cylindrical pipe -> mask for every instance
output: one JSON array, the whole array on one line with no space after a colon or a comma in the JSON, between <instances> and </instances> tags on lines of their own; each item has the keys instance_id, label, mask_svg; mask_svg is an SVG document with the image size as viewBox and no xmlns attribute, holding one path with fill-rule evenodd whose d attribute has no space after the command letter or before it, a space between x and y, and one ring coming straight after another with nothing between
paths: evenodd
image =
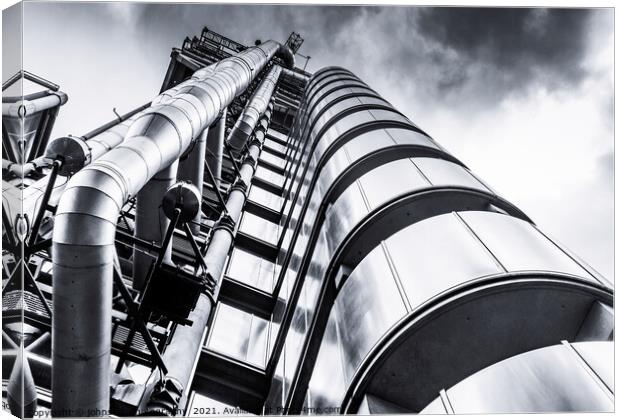
<instances>
[{"instance_id":1,"label":"cylindrical pipe","mask_svg":"<svg viewBox=\"0 0 620 420\"><path fill-rule=\"evenodd\" d=\"M144 108L144 105L122 116L122 121L114 120L114 124L107 123L95 130L94 130L81 138L87 139L86 143L90 151L90 161L92 162L121 143L130 125L140 114L139 114ZM29 186L22 191L22 199L17 209L13 209L13 214L20 214L27 215L29 220L33 220L37 212L50 177L46 175ZM57 178L56 183L54 187L48 204L53 206L57 205L59 199L66 185L67 178L63 176ZM51 141L48 145L48 148L55 142ZM67 156L61 156L62 160L66 160Z\"/></svg>"},{"instance_id":2,"label":"cylindrical pipe","mask_svg":"<svg viewBox=\"0 0 620 420\"><path fill-rule=\"evenodd\" d=\"M161 205L163 198L167 191L176 181L178 161L176 161L152 177L137 195L135 226L134 235L138 238L161 246L170 221L164 213ZM133 288L137 290L143 290L148 272L153 260L151 256L136 250L133 256ZM171 263L172 242L165 251L164 262Z\"/></svg>"},{"instance_id":3,"label":"cylindrical pipe","mask_svg":"<svg viewBox=\"0 0 620 420\"><path fill-rule=\"evenodd\" d=\"M302 73L287 69L288 68L283 68L282 70L283 74L292 80L301 85L301 87L305 89L306 86L310 79L310 77Z\"/></svg>"},{"instance_id":4,"label":"cylindrical pipe","mask_svg":"<svg viewBox=\"0 0 620 420\"><path fill-rule=\"evenodd\" d=\"M169 371L165 378L160 378L167 388L161 389L155 387L155 391L145 393L145 415L163 414L171 416L184 414L177 407L183 407L187 396L186 391L191 383L203 343L210 312L212 308L212 301L202 294L190 318L194 322L188 326L177 326L173 339L166 349L163 359ZM211 240L204 256L205 264L208 270L207 274L211 279L219 284L222 278L229 251L233 244L235 232L241 217L242 211L247 198L247 189L251 184L265 136L265 129L261 125L256 132L256 141L252 142L248 152L249 156L239 169L240 173L228 196L226 203L227 212L213 228ZM177 399L176 404L171 404L169 399L170 395Z\"/></svg>"},{"instance_id":5,"label":"cylindrical pipe","mask_svg":"<svg viewBox=\"0 0 620 420\"><path fill-rule=\"evenodd\" d=\"M169 101L150 107L132 124L123 143L100 158L71 178L58 204L53 239L54 296L53 317L54 322L52 355L54 372L52 389L53 395L52 410L65 415L75 415L76 411L108 412L111 335L110 334L112 270L116 225L121 209L130 196L135 196L154 175L170 165L184 153L197 135L214 122L220 111L245 89L279 49L281 44L269 41L259 46L246 49L238 54L194 73L192 81L179 89Z\"/></svg>"},{"instance_id":6,"label":"cylindrical pipe","mask_svg":"<svg viewBox=\"0 0 620 420\"><path fill-rule=\"evenodd\" d=\"M221 181L223 154L223 150L225 138L227 107L222 112L220 117L218 120L209 130L206 142L206 165L210 170L215 180L215 188L219 188Z\"/></svg>"},{"instance_id":7,"label":"cylindrical pipe","mask_svg":"<svg viewBox=\"0 0 620 420\"><path fill-rule=\"evenodd\" d=\"M94 137L132 117L139 112L143 111L151 105L150 102L132 110L101 126L81 136L81 139L88 140Z\"/></svg>"},{"instance_id":8,"label":"cylindrical pipe","mask_svg":"<svg viewBox=\"0 0 620 420\"><path fill-rule=\"evenodd\" d=\"M192 149L185 157L185 159L180 160L177 175L177 180L190 182L197 188L202 198L206 147L210 130L208 128L203 130L196 140ZM199 211L189 223L190 230L197 236L200 232L200 226L203 214Z\"/></svg>"},{"instance_id":9,"label":"cylindrical pipe","mask_svg":"<svg viewBox=\"0 0 620 420\"><path fill-rule=\"evenodd\" d=\"M34 114L56 106L60 106L66 103L68 99L67 95L63 92L58 91L54 93L50 91L48 95L38 98L30 100L22 100L11 103L2 103L2 116L17 118L22 118L28 115Z\"/></svg>"},{"instance_id":10,"label":"cylindrical pipe","mask_svg":"<svg viewBox=\"0 0 620 420\"><path fill-rule=\"evenodd\" d=\"M282 68L274 65L254 93L243 110L242 114L237 120L230 133L228 139L228 143L237 150L242 149L244 145L259 119L266 110L272 96Z\"/></svg>"}]
</instances>

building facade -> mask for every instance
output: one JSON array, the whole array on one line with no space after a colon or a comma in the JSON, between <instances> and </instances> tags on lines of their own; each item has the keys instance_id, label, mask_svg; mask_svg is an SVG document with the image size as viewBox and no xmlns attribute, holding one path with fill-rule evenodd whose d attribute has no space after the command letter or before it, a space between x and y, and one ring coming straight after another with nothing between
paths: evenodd
<instances>
[{"instance_id":1,"label":"building facade","mask_svg":"<svg viewBox=\"0 0 620 420\"><path fill-rule=\"evenodd\" d=\"M205 28L199 37L189 38L173 51L159 97L82 136L53 139L26 160L3 161L3 395L14 415L91 416L153 414L199 416L237 414L334 414L613 411L613 285L541 230L526 214L498 194L407 117L346 68L329 67L310 74L294 63L303 39L294 32L284 44L268 41L247 47ZM17 151L3 133L3 150ZM20 168L37 160L28 174Z\"/></svg>"}]
</instances>

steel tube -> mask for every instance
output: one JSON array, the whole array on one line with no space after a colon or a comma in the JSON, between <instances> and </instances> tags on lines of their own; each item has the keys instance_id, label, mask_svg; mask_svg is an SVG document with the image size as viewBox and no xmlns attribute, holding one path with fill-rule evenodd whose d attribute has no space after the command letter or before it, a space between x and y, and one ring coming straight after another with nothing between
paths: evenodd
<instances>
[{"instance_id":1,"label":"steel tube","mask_svg":"<svg viewBox=\"0 0 620 420\"><path fill-rule=\"evenodd\" d=\"M56 106L60 106L66 103L69 97L65 93L60 91L54 92L50 91L48 95L38 98L30 100L22 100L11 103L2 103L2 116L17 118L21 118L52 108Z\"/></svg>"},{"instance_id":2,"label":"steel tube","mask_svg":"<svg viewBox=\"0 0 620 420\"><path fill-rule=\"evenodd\" d=\"M275 87L281 72L281 66L274 66L269 72L260 85L256 90L233 127L228 138L228 142L233 148L238 150L242 148L252 132L259 119L266 110L275 89Z\"/></svg>"},{"instance_id":3,"label":"steel tube","mask_svg":"<svg viewBox=\"0 0 620 420\"><path fill-rule=\"evenodd\" d=\"M105 153L111 150L122 142L131 122L137 118L144 107L140 107L120 117L124 119L122 121L114 120L115 124L108 123L82 137L83 138L89 138L86 142L90 150L91 161L95 160ZM46 175L22 191L22 199L18 206L12 209L13 214L20 214L28 215L29 220L33 220L38 211L44 193L49 180L49 175ZM49 204L53 206L57 205L61 195L67 183L67 177L62 176L58 178L50 196ZM91 138L85 137L93 133L95 133ZM102 131L102 127L109 127Z\"/></svg>"},{"instance_id":4,"label":"steel tube","mask_svg":"<svg viewBox=\"0 0 620 420\"><path fill-rule=\"evenodd\" d=\"M190 182L198 189L200 198L202 196L206 148L210 129L207 128L199 135L192 149L185 157L185 159L180 160L177 175L177 180ZM200 226L202 218L202 214L200 210L189 224L190 229L194 235L200 234Z\"/></svg>"},{"instance_id":5,"label":"steel tube","mask_svg":"<svg viewBox=\"0 0 620 420\"><path fill-rule=\"evenodd\" d=\"M122 144L105 154L71 178L58 204L53 239L54 299L58 296L53 308L54 321L52 355L54 370L52 389L53 395L53 410L65 415L75 415L76 411L107 412L109 408L109 384L111 337L110 333L112 270L116 225L120 211L129 198L136 195L153 176L169 166L185 152L197 135L214 122L220 111L245 89L280 48L280 44L270 40L256 47L249 48L236 55L195 72L191 81L178 90L170 99L152 106L136 119L128 131Z\"/></svg>"},{"instance_id":6,"label":"steel tube","mask_svg":"<svg viewBox=\"0 0 620 420\"><path fill-rule=\"evenodd\" d=\"M222 166L226 124L227 109L224 109L218 121L209 129L209 133L206 140L206 164L215 178L215 188L219 188L221 181Z\"/></svg>"},{"instance_id":7,"label":"steel tube","mask_svg":"<svg viewBox=\"0 0 620 420\"><path fill-rule=\"evenodd\" d=\"M167 191L176 181L178 161L176 161L155 175L148 182L140 191L137 196L136 208L135 229L134 233L137 238L159 246L163 244L164 235L168 228L170 221L163 212L161 204L164 196ZM143 290L149 269L153 261L153 257L135 249L133 256L133 288L137 290ZM171 263L172 243L170 243L164 253L164 262Z\"/></svg>"},{"instance_id":8,"label":"steel tube","mask_svg":"<svg viewBox=\"0 0 620 420\"><path fill-rule=\"evenodd\" d=\"M202 295L199 300L194 311L190 317L193 322L191 326L178 326L171 342L162 357L169 371L162 383L174 384L163 395L174 395L179 399L176 408L171 406L168 399L160 397L160 391L144 394L148 398L143 402L146 414L184 415L177 407L184 407L188 389L191 383L204 340L207 325L212 307L212 302L207 296ZM220 284L229 252L233 244L235 232L238 226L247 197L247 188L233 186L226 202L228 222L222 224L222 219L213 227L212 238L204 256L205 265L208 269L207 275ZM250 186L265 137L265 129L262 125L257 131L256 140L249 148L248 153L251 157L240 167L237 185Z\"/></svg>"},{"instance_id":9,"label":"steel tube","mask_svg":"<svg viewBox=\"0 0 620 420\"><path fill-rule=\"evenodd\" d=\"M282 71L284 75L298 83L303 87L305 88L305 87L308 83L310 79L310 77L302 73L296 72L292 70L286 69L288 68L283 68Z\"/></svg>"}]
</instances>

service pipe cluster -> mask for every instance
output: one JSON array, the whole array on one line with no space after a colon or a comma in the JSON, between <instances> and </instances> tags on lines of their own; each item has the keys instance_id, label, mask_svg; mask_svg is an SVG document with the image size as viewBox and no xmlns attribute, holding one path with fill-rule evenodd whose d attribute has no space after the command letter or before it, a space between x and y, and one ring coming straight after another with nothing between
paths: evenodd
<instances>
[{"instance_id":1,"label":"service pipe cluster","mask_svg":"<svg viewBox=\"0 0 620 420\"><path fill-rule=\"evenodd\" d=\"M235 149L242 149L257 123L259 119L267 109L274 91L281 72L281 67L276 65L272 67L267 75L249 100L247 105L233 127L229 135L228 140L229 145Z\"/></svg>"},{"instance_id":2,"label":"service pipe cluster","mask_svg":"<svg viewBox=\"0 0 620 420\"><path fill-rule=\"evenodd\" d=\"M245 90L267 63L283 47L274 41L268 41L258 46L249 48L236 55L195 72L190 81L183 84L164 100L157 100L133 122L122 143L73 176L68 183L57 207L53 237L53 314L52 341L53 391L52 414L59 416L99 416L109 413L109 376L110 372L112 283L116 225L122 207L131 197L135 197L151 178L175 163L200 133L213 123L222 109L229 105L234 98Z\"/></svg>"},{"instance_id":3,"label":"service pipe cluster","mask_svg":"<svg viewBox=\"0 0 620 420\"><path fill-rule=\"evenodd\" d=\"M3 169L11 170L24 170L23 177L36 168L50 166L56 158L64 162L61 173L56 179L49 198L48 205L56 206L64 190L70 175L95 160L121 143L131 123L138 117L145 106L141 106L125 114L111 122L81 137L63 137L55 139L49 142L44 155L25 165L3 161ZM19 189L8 183L3 183L3 193L19 198L3 202L7 207L7 213L13 216L10 221L14 224L16 215L21 215L22 220L33 221L38 213L46 189L50 180L50 175L46 175L24 189Z\"/></svg>"},{"instance_id":4,"label":"service pipe cluster","mask_svg":"<svg viewBox=\"0 0 620 420\"><path fill-rule=\"evenodd\" d=\"M183 415L183 408L186 402L187 392L192 380L205 338L207 324L210 317L213 302L207 295L202 294L190 316L193 325L177 327L173 339L166 349L163 358L169 372L164 378L157 377L141 403L142 415ZM226 203L227 210L213 228L209 245L203 258L209 271L204 274L220 285L229 252L233 244L252 179L255 173L271 114L273 104L268 104L267 109L260 121L256 121L245 141L249 139L253 131L254 136L235 182L231 185Z\"/></svg>"}]
</instances>

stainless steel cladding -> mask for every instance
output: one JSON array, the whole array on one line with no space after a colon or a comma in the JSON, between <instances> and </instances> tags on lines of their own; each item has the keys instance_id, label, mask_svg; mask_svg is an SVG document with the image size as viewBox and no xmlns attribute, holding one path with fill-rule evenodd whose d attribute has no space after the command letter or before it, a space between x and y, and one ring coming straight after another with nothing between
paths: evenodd
<instances>
[{"instance_id":1,"label":"stainless steel cladding","mask_svg":"<svg viewBox=\"0 0 620 420\"><path fill-rule=\"evenodd\" d=\"M178 326L175 332L174 338L165 351L163 358L169 372L164 378L156 377L156 382L151 384L150 391L145 393L144 404L146 408L145 415L164 414L169 416L183 414L179 407L184 407L187 396L187 390L191 382L200 349L204 342L207 324L212 308L212 301L204 294L199 297L195 310L190 314L191 325ZM266 128L262 125L256 129L256 139L248 149L248 157L240 168L238 178L232 186L226 202L227 211L218 221L213 228L209 245L204 256L205 265L208 269L207 275L213 280L219 284L227 261L242 214L247 197L247 189L251 184L256 168L256 163L261 152ZM176 403L171 404L169 396L176 398ZM268 120L268 116L262 116L261 121ZM250 133L254 131L257 122L251 129ZM165 393L159 384L164 384Z\"/></svg>"},{"instance_id":2,"label":"stainless steel cladding","mask_svg":"<svg viewBox=\"0 0 620 420\"><path fill-rule=\"evenodd\" d=\"M219 119L209 130L206 142L206 165L211 172L214 178L215 186L219 187L221 181L223 150L225 138L227 109L224 109Z\"/></svg>"},{"instance_id":3,"label":"stainless steel cladding","mask_svg":"<svg viewBox=\"0 0 620 420\"><path fill-rule=\"evenodd\" d=\"M256 125L259 119L267 109L269 103L275 89L281 70L281 66L274 66L257 89L233 127L229 135L228 140L229 144L237 150L243 148L247 139Z\"/></svg>"},{"instance_id":4,"label":"stainless steel cladding","mask_svg":"<svg viewBox=\"0 0 620 420\"><path fill-rule=\"evenodd\" d=\"M281 47L277 42L268 41L258 46L249 48L236 55L197 71L192 78L163 103L158 100L133 122L121 144L105 154L71 178L58 204L53 237L54 302L53 317L53 378L52 385L54 414L60 416L77 416L100 415L109 409L109 379L111 336L112 269L115 252L114 242L117 221L121 208L130 197L135 197L151 178L175 162L202 131L215 121L220 111L245 89Z\"/></svg>"},{"instance_id":5,"label":"stainless steel cladding","mask_svg":"<svg viewBox=\"0 0 620 420\"><path fill-rule=\"evenodd\" d=\"M60 91L48 91L48 95L32 99L26 99L13 102L3 102L2 107L2 116L25 118L24 117L58 106L65 104L69 97L64 93Z\"/></svg>"}]
</instances>

